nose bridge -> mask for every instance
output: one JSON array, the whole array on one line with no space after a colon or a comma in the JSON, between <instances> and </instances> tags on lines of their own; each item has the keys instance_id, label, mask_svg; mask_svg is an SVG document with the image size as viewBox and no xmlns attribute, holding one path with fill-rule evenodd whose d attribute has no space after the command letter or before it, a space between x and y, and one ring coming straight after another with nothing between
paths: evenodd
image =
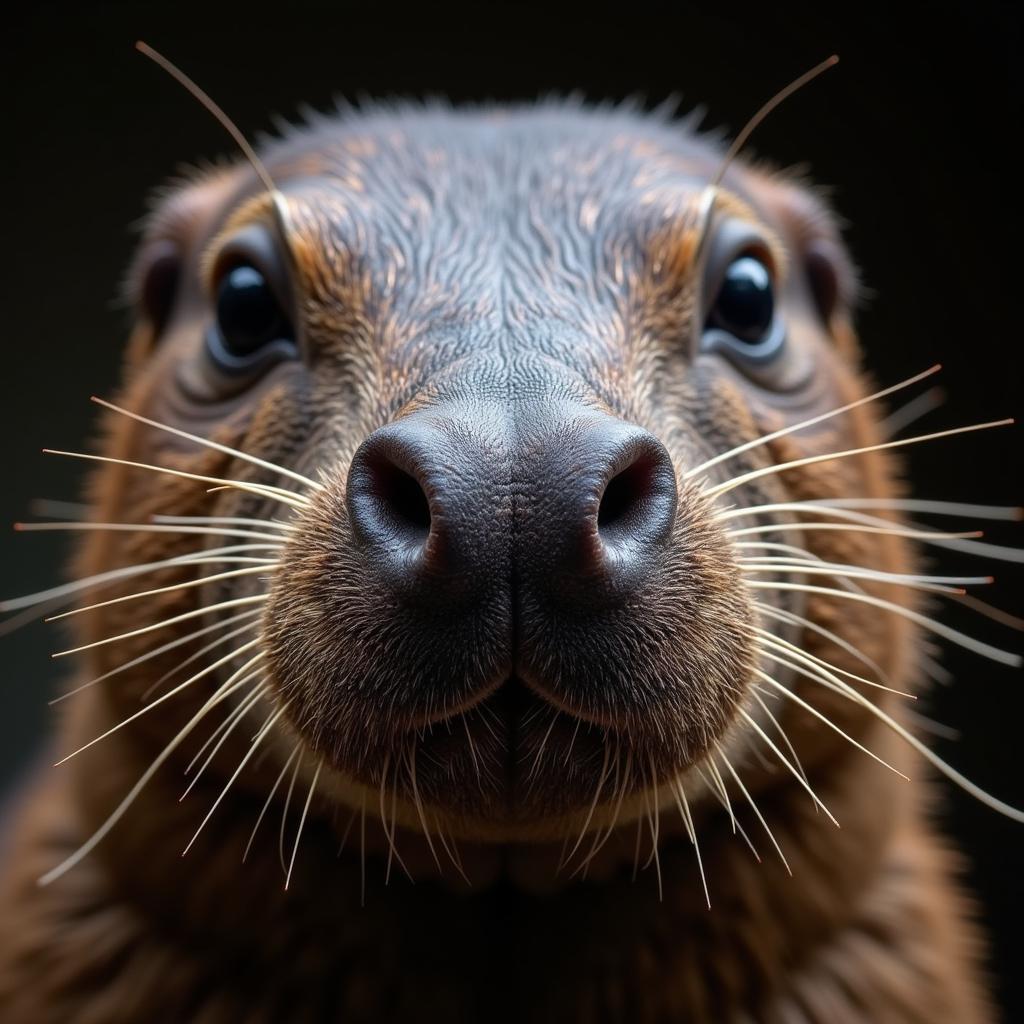
<instances>
[{"instance_id":1,"label":"nose bridge","mask_svg":"<svg viewBox=\"0 0 1024 1024\"><path fill-rule=\"evenodd\" d=\"M431 380L422 394L398 413L393 426L399 431L424 429L433 442L424 435L416 446L437 445L431 477L436 486L445 486L445 473L456 486L472 463L499 487L481 488L480 498L501 489L510 513L515 517L527 507L536 507L539 489L547 490L547 501L555 501L572 479L594 490L608 474L618 456L611 449L618 438L625 444L627 435L633 428L612 413L581 374L562 360L537 351L511 352L504 355L477 355L455 362ZM481 514L488 503L479 501Z\"/></svg>"},{"instance_id":2,"label":"nose bridge","mask_svg":"<svg viewBox=\"0 0 1024 1024\"><path fill-rule=\"evenodd\" d=\"M423 600L471 596L481 589L518 588L545 597L591 598L595 587L604 595L631 589L668 536L675 515L676 483L671 460L658 439L606 410L575 371L553 358L530 356L464 360L433 380L427 393L363 442L350 469L347 502L356 537L373 558L374 569L390 587Z\"/></svg>"},{"instance_id":3,"label":"nose bridge","mask_svg":"<svg viewBox=\"0 0 1024 1024\"><path fill-rule=\"evenodd\" d=\"M514 497L527 487L554 438L572 439L587 420L609 413L584 376L563 359L535 350L523 350L511 342L499 352L497 340L493 346L482 346L469 355L454 358L422 384L413 398L395 413L391 427L400 431L425 428L450 456L444 464L457 478L459 461L456 449L487 464ZM564 352L571 343L565 339L558 345Z\"/></svg>"},{"instance_id":4,"label":"nose bridge","mask_svg":"<svg viewBox=\"0 0 1024 1024\"><path fill-rule=\"evenodd\" d=\"M493 425L503 419L508 432L516 433L516 419L533 404L562 403L598 407L602 404L586 373L573 364L582 361L588 340L538 326L529 345L518 339L525 329L487 333L488 341L480 341L475 330L473 342L426 338L421 341L451 355L441 365L433 367L421 382L411 400L394 414L396 419L420 410L447 410L450 414L491 405L488 419Z\"/></svg>"}]
</instances>

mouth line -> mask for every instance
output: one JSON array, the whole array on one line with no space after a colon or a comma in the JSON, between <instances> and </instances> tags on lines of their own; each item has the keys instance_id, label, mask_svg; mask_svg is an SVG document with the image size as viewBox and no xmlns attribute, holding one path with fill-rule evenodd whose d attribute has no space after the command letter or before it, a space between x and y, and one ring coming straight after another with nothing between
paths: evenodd
<instances>
[{"instance_id":1,"label":"mouth line","mask_svg":"<svg viewBox=\"0 0 1024 1024\"><path fill-rule=\"evenodd\" d=\"M497 714L503 722L518 726L521 720L548 710L581 725L614 732L618 724L609 717L586 712L563 701L543 687L514 672L488 685L459 703L415 718L408 726L408 733L420 733L438 726L448 726L477 712Z\"/></svg>"},{"instance_id":2,"label":"mouth line","mask_svg":"<svg viewBox=\"0 0 1024 1024\"><path fill-rule=\"evenodd\" d=\"M420 734L440 726L450 726L477 713L497 715L505 723L518 726L522 720L532 715L541 715L546 709L582 724L604 729L614 729L614 723L581 713L578 709L571 708L543 689L517 674L512 673L482 688L463 701L411 719L405 730L410 734Z\"/></svg>"},{"instance_id":3,"label":"mouth line","mask_svg":"<svg viewBox=\"0 0 1024 1024\"><path fill-rule=\"evenodd\" d=\"M436 711L416 716L410 720L407 729L408 733L419 733L437 726L449 725L469 715L488 704L497 694L514 682L514 677L506 677L492 682L458 703L446 706Z\"/></svg>"},{"instance_id":4,"label":"mouth line","mask_svg":"<svg viewBox=\"0 0 1024 1024\"><path fill-rule=\"evenodd\" d=\"M439 726L450 728L461 721L471 724L476 720L483 722L492 732L495 725L500 726L506 748L510 756L515 754L524 730L535 720L549 716L554 720L561 718L574 725L605 728L604 723L592 722L568 709L513 673L457 707L432 717L422 724L417 723L409 732L421 737Z\"/></svg>"},{"instance_id":5,"label":"mouth line","mask_svg":"<svg viewBox=\"0 0 1024 1024\"><path fill-rule=\"evenodd\" d=\"M406 732L407 741L415 742L424 756L419 759L420 770L445 771L453 756L460 757L468 750L474 763L478 755L487 761L487 771L494 786L491 796L509 812L516 811L523 800L530 802L535 787L542 787L543 765L577 770L591 756L595 742L603 747L607 740L605 728L565 710L516 675L509 675L457 711Z\"/></svg>"}]
</instances>

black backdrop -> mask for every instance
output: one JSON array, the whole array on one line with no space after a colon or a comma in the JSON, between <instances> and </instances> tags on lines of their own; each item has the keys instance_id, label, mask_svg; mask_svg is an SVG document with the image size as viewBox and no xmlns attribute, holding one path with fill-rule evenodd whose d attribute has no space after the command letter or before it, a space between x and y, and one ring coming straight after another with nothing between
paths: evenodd
<instances>
[{"instance_id":1,"label":"black backdrop","mask_svg":"<svg viewBox=\"0 0 1024 1024\"><path fill-rule=\"evenodd\" d=\"M38 454L43 445L80 446L90 436L90 393L109 393L116 378L125 320L112 301L148 191L186 161L232 152L229 142L198 105L130 47L142 36L189 70L250 133L271 127L273 113L293 118L301 101L324 108L335 97L441 94L456 99L526 97L578 89L594 99L640 94L652 102L681 93L683 108L705 103L708 125L736 130L758 104L791 77L835 50L843 63L776 113L755 137L755 150L783 164L805 163L833 193L871 294L858 319L872 369L887 384L941 359L948 403L921 426L949 425L1023 411L1019 350L1022 344L1021 184L1013 152L1021 120L1021 23L1012 3L906 5L905 13L872 14L862 3L803 9L768 3L751 10L719 4L662 8L632 3L570 11L493 4L459 10L429 4L429 13L289 1L273 14L245 4L36 5L6 16L3 49L6 153L2 160L3 346L0 367L0 523L25 516L30 498L74 498L78 469ZM937 740L938 748L980 784L1024 805L1019 770L1022 674L949 653L945 661L960 679L929 698L929 714L960 729L960 740ZM1008 1020L1024 1020L1024 986L1013 966L1020 953L1024 830L949 789L943 822L970 855L972 880L994 939L993 965ZM59 642L54 627L35 626L0 641L0 784L9 785L45 737L51 715L45 704L60 676L45 654ZM1021 503L1021 426L1000 433L923 447L910 460L920 494L957 499ZM64 549L57 540L0 532L0 592L16 593L56 581ZM1006 565L989 596L1020 613L1020 571ZM993 529L993 539L1024 544L1021 528ZM999 631L971 622L989 640Z\"/></svg>"}]
</instances>

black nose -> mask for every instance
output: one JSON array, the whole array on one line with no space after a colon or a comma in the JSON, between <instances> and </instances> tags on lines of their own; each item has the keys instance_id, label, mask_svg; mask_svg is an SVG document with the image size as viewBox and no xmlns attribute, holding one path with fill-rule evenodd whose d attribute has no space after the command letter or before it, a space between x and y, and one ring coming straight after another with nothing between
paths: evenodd
<instances>
[{"instance_id":1,"label":"black nose","mask_svg":"<svg viewBox=\"0 0 1024 1024\"><path fill-rule=\"evenodd\" d=\"M645 567L669 538L676 511L676 481L672 463L662 444L648 432L609 415L588 409L557 407L529 417L527 430L501 430L498 417L477 412L420 411L375 432L360 446L351 465L346 499L354 536L366 554L369 568L390 588L428 602L496 585L514 587L519 578L568 599L588 601L631 591Z\"/></svg>"},{"instance_id":2,"label":"black nose","mask_svg":"<svg viewBox=\"0 0 1024 1024\"><path fill-rule=\"evenodd\" d=\"M676 514L677 492L673 463L663 445L649 432L604 413L573 413L568 410L550 422L544 443L522 453L521 471L526 482L521 497L517 544L523 589L534 602L567 604L579 610L627 598L636 592L670 538Z\"/></svg>"}]
</instances>

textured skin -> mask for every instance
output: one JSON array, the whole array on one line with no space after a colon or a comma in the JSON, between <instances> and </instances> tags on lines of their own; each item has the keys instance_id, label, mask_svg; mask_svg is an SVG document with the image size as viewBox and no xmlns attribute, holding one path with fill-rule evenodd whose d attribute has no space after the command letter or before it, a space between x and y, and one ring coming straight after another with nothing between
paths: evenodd
<instances>
[{"instance_id":1,"label":"textured skin","mask_svg":"<svg viewBox=\"0 0 1024 1024\"><path fill-rule=\"evenodd\" d=\"M249 725L231 734L187 800L179 804L180 776L209 724L174 751L115 829L79 865L42 889L35 880L86 840L226 676L214 673L32 785L13 818L0 884L0 1004L11 1021L640 1021L924 1024L992 1019L978 976L979 941L955 879L956 863L928 824L926 783L899 781L791 702L771 702L813 786L843 827L832 827L790 773L762 754L741 711L768 726L751 688L760 600L807 616L876 660L896 688L914 688L916 636L904 620L861 604L747 589L735 546L688 468L738 444L866 393L849 319L850 273L828 211L801 185L748 165L730 168L706 239L711 268L723 222L753 230L777 267L789 343L781 364L755 375L697 347L708 290L697 203L721 156L687 126L633 113L555 105L504 110L371 110L318 121L271 147L265 159L286 198L288 246L283 272L304 351L245 386L217 375L202 349L219 250L248 225L273 225L268 198L246 167L215 171L173 193L155 214L135 272L139 310L122 405L323 480L293 523L282 564L268 583L254 575L113 605L74 620L84 644L225 599L268 592L257 639L270 674L251 721L289 702L263 756L241 773L186 858L180 852L248 749ZM404 603L354 530L346 481L359 445L384 426L431 423L438 492L455 510L448 525L467 570L438 579L421 604ZM580 582L554 529L579 495L597 495L606 477L589 424L629 423L658 438L673 466L679 494L669 532L645 553L620 594L604 575ZM144 523L153 514L280 517L267 499L108 464L92 480L96 520ZM891 465L877 453L763 477L728 494L726 504L899 493ZM59 749L70 751L139 709L139 697L199 641L133 667L64 706ZM270 481L267 472L111 415L102 452L206 475ZM713 484L743 470L877 441L876 405L748 452L708 474ZM322 764L289 891L283 892L276 836L287 787L280 787L244 866L238 863L265 798L294 749L298 774L287 842L317 763ZM123 532L90 534L77 559L81 575L195 550L195 536ZM726 750L787 856L790 879L729 780L740 823L762 851L756 862L701 779L717 750ZM821 558L907 572L914 556L891 537L834 531L790 535ZM851 735L906 771L899 743L862 708L804 680L779 677ZM82 682L152 650L147 633L87 652ZM686 783L710 893L711 910L668 783ZM147 274L169 245L182 266L170 303L153 300ZM606 825L609 838L584 879L556 867L582 831L584 853ZM786 637L851 673L864 666L832 641L812 632ZM469 888L443 856L435 867L424 828L436 843L458 844ZM145 577L152 587L190 579L180 567ZM866 589L909 604L911 595L866 583ZM864 692L895 715L894 697ZM131 580L102 596L133 593Z\"/></svg>"}]
</instances>

